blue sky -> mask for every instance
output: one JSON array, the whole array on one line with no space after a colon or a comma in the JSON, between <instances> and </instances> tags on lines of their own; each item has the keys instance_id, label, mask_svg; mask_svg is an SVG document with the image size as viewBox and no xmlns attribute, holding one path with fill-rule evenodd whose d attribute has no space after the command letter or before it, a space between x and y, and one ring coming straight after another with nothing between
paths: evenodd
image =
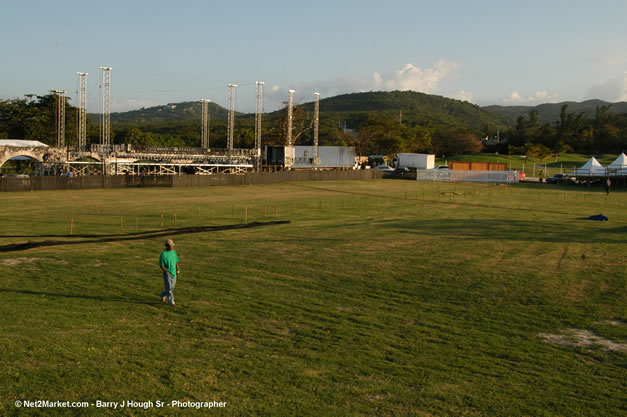
<instances>
[{"instance_id":1,"label":"blue sky","mask_svg":"<svg viewBox=\"0 0 627 417\"><path fill-rule=\"evenodd\" d=\"M227 83L238 83L237 110L254 111L254 84L257 79L265 82L265 109L274 110L287 96L287 89L296 89L296 101L311 101L316 90L324 97L350 92L380 90L413 90L467 100L477 104L530 104L599 98L611 101L627 101L627 0L583 1L576 0L514 1L309 1L132 1L6 1L0 14L0 98L18 97L28 93L42 94L51 89L66 89L73 102L77 102L77 71L88 72L88 112L100 111L100 66L112 66L112 111L207 98L226 107L228 99Z\"/></svg>"}]
</instances>

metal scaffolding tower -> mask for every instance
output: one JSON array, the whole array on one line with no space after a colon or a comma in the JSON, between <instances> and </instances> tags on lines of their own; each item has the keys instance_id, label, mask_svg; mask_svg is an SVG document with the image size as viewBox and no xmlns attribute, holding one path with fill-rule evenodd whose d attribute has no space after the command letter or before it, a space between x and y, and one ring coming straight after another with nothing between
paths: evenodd
<instances>
[{"instance_id":1,"label":"metal scaffolding tower","mask_svg":"<svg viewBox=\"0 0 627 417\"><path fill-rule=\"evenodd\" d=\"M264 82L256 81L256 103L255 126L255 147L257 154L257 164L258 170L261 166L261 159L262 137L262 125L263 103L263 88Z\"/></svg>"},{"instance_id":2,"label":"metal scaffolding tower","mask_svg":"<svg viewBox=\"0 0 627 417\"><path fill-rule=\"evenodd\" d=\"M86 146L86 138L87 116L87 77L88 73L82 72L77 72L77 75L79 75L79 102L78 115L77 138L78 150L85 150Z\"/></svg>"},{"instance_id":3,"label":"metal scaffolding tower","mask_svg":"<svg viewBox=\"0 0 627 417\"><path fill-rule=\"evenodd\" d=\"M292 146L292 136L293 102L293 97L295 90L294 90L289 89L288 92L289 94L287 122L287 146Z\"/></svg>"},{"instance_id":4,"label":"metal scaffolding tower","mask_svg":"<svg viewBox=\"0 0 627 417\"><path fill-rule=\"evenodd\" d=\"M201 147L205 149L209 149L209 134L210 118L208 108L208 103L211 101L207 99L201 99L202 107L202 130Z\"/></svg>"},{"instance_id":5,"label":"metal scaffolding tower","mask_svg":"<svg viewBox=\"0 0 627 417\"><path fill-rule=\"evenodd\" d=\"M112 67L108 67L100 66L102 73L101 98L102 107L101 124L101 145L110 145L110 136L111 132L110 123L110 99L111 77L111 73Z\"/></svg>"},{"instance_id":6,"label":"metal scaffolding tower","mask_svg":"<svg viewBox=\"0 0 627 417\"><path fill-rule=\"evenodd\" d=\"M235 88L237 88L237 84L228 84L229 90L229 101L230 105L228 119L228 130L227 147L230 154L233 150L234 132L235 108Z\"/></svg>"},{"instance_id":7,"label":"metal scaffolding tower","mask_svg":"<svg viewBox=\"0 0 627 417\"><path fill-rule=\"evenodd\" d=\"M320 93L316 92L314 93L315 97L314 120L314 148L313 165L316 166L319 164L318 150L319 128L319 103Z\"/></svg>"},{"instance_id":8,"label":"metal scaffolding tower","mask_svg":"<svg viewBox=\"0 0 627 417\"><path fill-rule=\"evenodd\" d=\"M62 148L65 146L65 105L66 99L65 94L68 92L65 90L52 90L57 96L57 147Z\"/></svg>"}]
</instances>

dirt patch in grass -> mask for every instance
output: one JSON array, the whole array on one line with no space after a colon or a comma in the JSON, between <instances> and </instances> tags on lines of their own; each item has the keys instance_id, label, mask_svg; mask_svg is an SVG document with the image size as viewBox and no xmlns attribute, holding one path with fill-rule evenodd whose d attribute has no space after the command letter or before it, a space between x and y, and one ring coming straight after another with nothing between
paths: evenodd
<instances>
[{"instance_id":1,"label":"dirt patch in grass","mask_svg":"<svg viewBox=\"0 0 627 417\"><path fill-rule=\"evenodd\" d=\"M619 326L624 326L626 323L622 321L618 320L605 320L603 321L597 322L596 324L604 325Z\"/></svg>"},{"instance_id":2,"label":"dirt patch in grass","mask_svg":"<svg viewBox=\"0 0 627 417\"><path fill-rule=\"evenodd\" d=\"M31 257L22 257L24 258L5 259L1 261L2 263L3 264L7 266L14 267L24 263L31 263L36 262L41 260L41 258Z\"/></svg>"},{"instance_id":3,"label":"dirt patch in grass","mask_svg":"<svg viewBox=\"0 0 627 417\"><path fill-rule=\"evenodd\" d=\"M576 329L567 329L558 334L553 334L541 333L537 335L547 342L563 346L571 346L588 348L596 346L600 346L609 351L623 352L627 352L627 344L615 342L601 337L588 330Z\"/></svg>"},{"instance_id":4,"label":"dirt patch in grass","mask_svg":"<svg viewBox=\"0 0 627 417\"><path fill-rule=\"evenodd\" d=\"M586 280L584 279L570 287L566 295L567 298L572 301L579 301L585 298L590 291L594 283L590 280Z\"/></svg>"},{"instance_id":5,"label":"dirt patch in grass","mask_svg":"<svg viewBox=\"0 0 627 417\"><path fill-rule=\"evenodd\" d=\"M306 369L304 370L303 371L303 375L307 376L311 376L316 377L320 376L325 373L326 373L326 371L317 369Z\"/></svg>"}]
</instances>

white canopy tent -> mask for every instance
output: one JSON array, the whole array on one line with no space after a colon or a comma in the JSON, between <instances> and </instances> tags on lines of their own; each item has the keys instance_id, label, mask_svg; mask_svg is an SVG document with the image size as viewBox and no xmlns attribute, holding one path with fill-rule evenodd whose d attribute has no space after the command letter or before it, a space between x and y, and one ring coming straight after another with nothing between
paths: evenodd
<instances>
[{"instance_id":1,"label":"white canopy tent","mask_svg":"<svg viewBox=\"0 0 627 417\"><path fill-rule=\"evenodd\" d=\"M608 171L617 172L615 171L627 170L627 157L624 152L620 154L608 167Z\"/></svg>"},{"instance_id":2,"label":"white canopy tent","mask_svg":"<svg viewBox=\"0 0 627 417\"><path fill-rule=\"evenodd\" d=\"M584 165L572 172L568 173L568 175L577 176L603 176L607 174L607 169L600 164L595 157L591 157Z\"/></svg>"},{"instance_id":3,"label":"white canopy tent","mask_svg":"<svg viewBox=\"0 0 627 417\"><path fill-rule=\"evenodd\" d=\"M48 145L38 141L31 140L9 139L0 139L0 146L23 147L48 147Z\"/></svg>"}]
</instances>

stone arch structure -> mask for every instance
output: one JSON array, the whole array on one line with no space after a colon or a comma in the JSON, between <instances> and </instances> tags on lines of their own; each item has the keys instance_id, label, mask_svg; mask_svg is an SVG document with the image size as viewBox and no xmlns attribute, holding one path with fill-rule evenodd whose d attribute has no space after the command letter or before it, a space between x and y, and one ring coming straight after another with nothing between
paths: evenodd
<instances>
[{"instance_id":1,"label":"stone arch structure","mask_svg":"<svg viewBox=\"0 0 627 417\"><path fill-rule=\"evenodd\" d=\"M9 160L15 157L22 156L29 157L42 163L48 161L63 162L67 160L64 150L57 148L40 146L36 147L8 146L0 146L0 167L6 163Z\"/></svg>"},{"instance_id":2,"label":"stone arch structure","mask_svg":"<svg viewBox=\"0 0 627 417\"><path fill-rule=\"evenodd\" d=\"M102 162L103 158L99 153L95 152L90 152L88 153L84 152L79 155L72 159L72 160L85 159L90 159L94 161L95 162Z\"/></svg>"}]
</instances>

